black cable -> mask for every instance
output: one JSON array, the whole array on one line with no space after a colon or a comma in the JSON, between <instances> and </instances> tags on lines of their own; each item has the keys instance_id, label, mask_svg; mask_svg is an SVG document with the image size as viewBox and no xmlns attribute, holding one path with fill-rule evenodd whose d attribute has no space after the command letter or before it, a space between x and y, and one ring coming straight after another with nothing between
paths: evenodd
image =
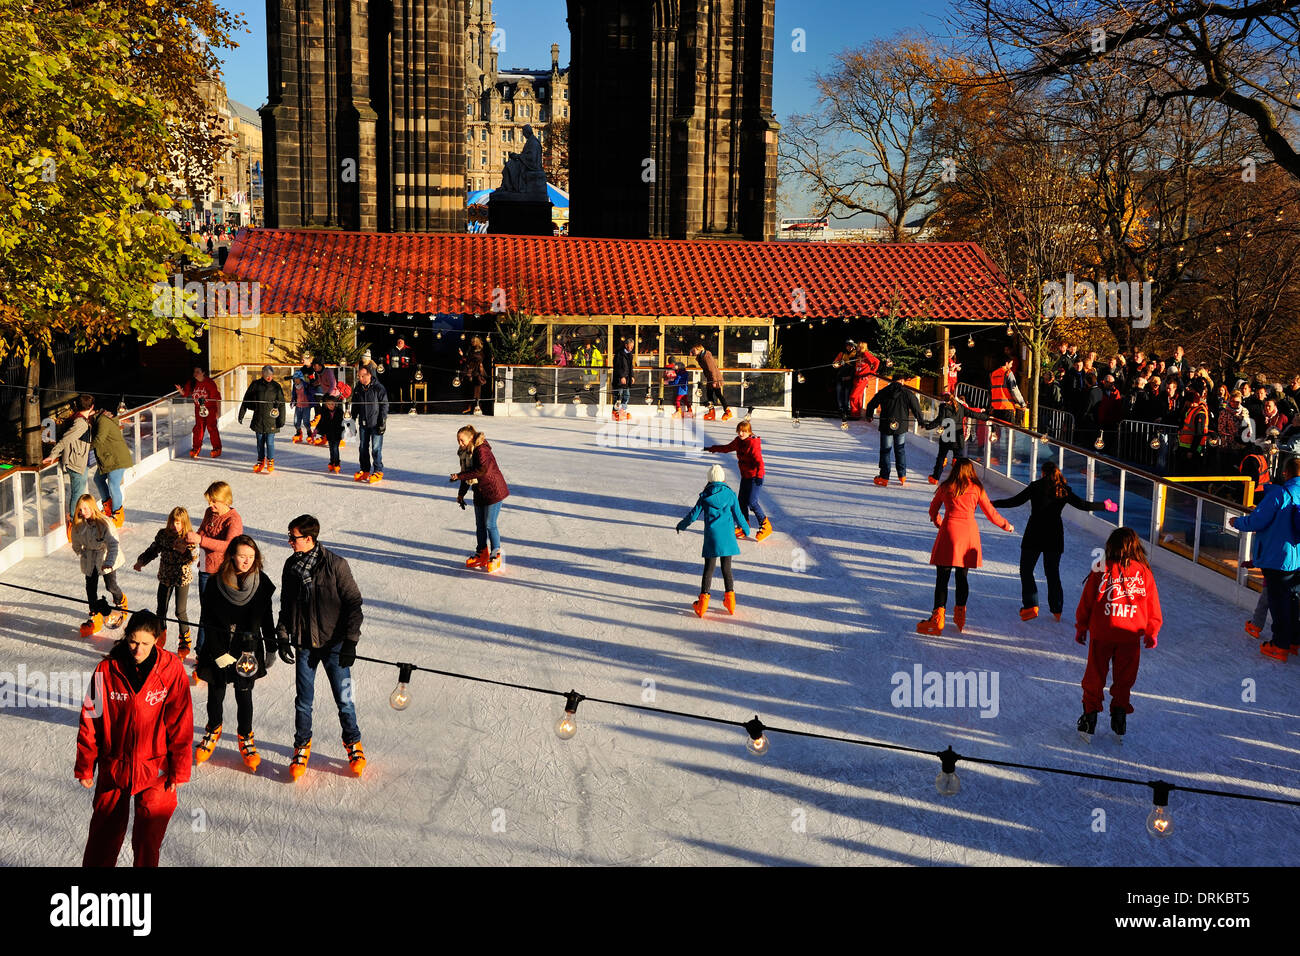
<instances>
[{"instance_id":1,"label":"black cable","mask_svg":"<svg viewBox=\"0 0 1300 956\"><path fill-rule=\"evenodd\" d=\"M956 754L949 750L940 752L860 738L763 725L763 731L933 757L948 757L955 761L1033 771L1107 782L1149 787L1154 790L1158 787L1198 794L1300 807L1300 801L1187 786L1074 770ZM355 659L399 668L399 672L420 671L447 677L569 699L573 693L406 663L400 663L357 654ZM742 728L746 728L749 722L622 701L578 695L582 701ZM2 586L80 603L80 598L0 581ZM177 618L162 618L179 623L190 624ZM1259 786L1256 781L1242 781Z\"/></svg>"}]
</instances>

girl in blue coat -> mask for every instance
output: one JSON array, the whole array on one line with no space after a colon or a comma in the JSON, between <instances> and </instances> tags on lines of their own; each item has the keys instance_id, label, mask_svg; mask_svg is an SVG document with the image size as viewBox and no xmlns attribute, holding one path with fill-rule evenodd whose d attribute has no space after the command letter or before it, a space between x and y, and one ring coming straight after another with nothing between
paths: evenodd
<instances>
[{"instance_id":1,"label":"girl in blue coat","mask_svg":"<svg viewBox=\"0 0 1300 956\"><path fill-rule=\"evenodd\" d=\"M708 481L691 512L676 525L678 534L699 518L703 518L705 527L702 554L705 560L699 598L692 606L698 616L702 617L708 608L712 579L716 561L720 558L725 587L724 603L729 614L735 613L735 598L731 564L731 557L740 553L735 534L736 527L742 529L746 538L750 535L750 527L740 508L736 495L725 483L725 473L723 467L715 464L709 468Z\"/></svg>"}]
</instances>

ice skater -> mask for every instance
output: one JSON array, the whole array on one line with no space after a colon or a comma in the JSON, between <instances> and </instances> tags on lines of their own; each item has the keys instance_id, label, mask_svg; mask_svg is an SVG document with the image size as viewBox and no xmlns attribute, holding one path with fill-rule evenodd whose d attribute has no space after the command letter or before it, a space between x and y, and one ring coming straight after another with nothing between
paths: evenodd
<instances>
[{"instance_id":1,"label":"ice skater","mask_svg":"<svg viewBox=\"0 0 1300 956\"><path fill-rule=\"evenodd\" d=\"M1091 512L1103 510L1114 513L1118 505L1110 499L1099 501L1085 501L1072 491L1055 463L1043 462L1040 478L1032 482L1014 496L992 500L992 505L998 508L1018 507L1028 501L1031 505L1031 514L1026 524L1021 548L1020 571L1022 590L1021 621L1036 619L1039 611L1035 569L1041 555L1048 587L1049 609L1058 622L1063 611L1064 598L1059 569L1064 547L1063 509L1068 504L1080 510Z\"/></svg>"},{"instance_id":2,"label":"ice skater","mask_svg":"<svg viewBox=\"0 0 1300 956\"><path fill-rule=\"evenodd\" d=\"M911 390L902 384L907 374L897 370L893 376L893 381L882 389L869 401L864 410L864 418L867 423L871 422L876 406L881 409L879 464L879 475L872 481L878 486L887 486L890 475L889 455L892 448L900 485L906 485L906 465L905 442L910 415L918 422L924 422L924 417L917 399Z\"/></svg>"},{"instance_id":3,"label":"ice skater","mask_svg":"<svg viewBox=\"0 0 1300 956\"><path fill-rule=\"evenodd\" d=\"M679 361L665 367L665 381L669 386L674 399L675 411L672 418L694 417L690 399L690 386L689 377L685 365Z\"/></svg>"},{"instance_id":4,"label":"ice skater","mask_svg":"<svg viewBox=\"0 0 1300 956\"><path fill-rule=\"evenodd\" d=\"M497 523L502 503L509 494L509 489L484 435L471 426L464 426L457 431L458 451L461 470L450 475L450 482L461 482L456 501L464 509L466 492L472 488L476 523L477 550L466 562L466 568L481 567L490 572L497 572L503 564Z\"/></svg>"},{"instance_id":5,"label":"ice skater","mask_svg":"<svg viewBox=\"0 0 1300 956\"><path fill-rule=\"evenodd\" d=\"M675 527L679 534L697 520L702 518L704 522L704 540L702 550L704 565L699 597L692 605L696 615L703 617L708 607L713 574L716 564L720 559L725 588L724 603L728 613L734 615L736 605L731 558L741 552L732 527L741 529L746 538L750 533L750 527L734 492L726 485L724 468L715 464L709 467L706 485L693 508Z\"/></svg>"},{"instance_id":6,"label":"ice skater","mask_svg":"<svg viewBox=\"0 0 1300 956\"><path fill-rule=\"evenodd\" d=\"M762 541L772 533L773 528L759 501L760 492L764 481L765 467L762 455L760 438L753 434L750 422L745 419L736 425L737 437L727 444L707 446L704 450L711 453L727 453L736 451L741 475L739 499L740 509L747 522L751 511L761 524L754 540ZM738 523L735 530L736 538L745 537Z\"/></svg>"},{"instance_id":7,"label":"ice skater","mask_svg":"<svg viewBox=\"0 0 1300 956\"><path fill-rule=\"evenodd\" d=\"M137 557L132 569L139 572L155 559L159 559L157 602L157 616L163 628L158 641L165 646L166 636L166 615L173 598L179 623L179 645L189 649L190 631L188 612L188 594L194 575L194 565L199 552L198 544L189 544L186 537L194 532L188 510L178 505L169 514L166 525L156 533L153 543Z\"/></svg>"},{"instance_id":8,"label":"ice skater","mask_svg":"<svg viewBox=\"0 0 1300 956\"><path fill-rule=\"evenodd\" d=\"M137 867L157 867L167 826L177 806L177 787L190 779L193 725L191 696L181 661L157 644L162 627L154 613L140 610L128 622L126 632L97 667L86 706L81 712L74 775L84 788L94 789L93 810L82 866L115 867L134 803L132 834L133 864Z\"/></svg>"},{"instance_id":9,"label":"ice skater","mask_svg":"<svg viewBox=\"0 0 1300 956\"><path fill-rule=\"evenodd\" d=\"M956 605L954 611L954 621L959 632L964 630L968 591L967 570L983 565L979 531L975 518L975 510L978 506L990 521L1010 533L1015 528L995 510L977 476L974 464L970 459L962 458L955 463L949 476L938 488L929 507L929 516L939 530L932 549L930 564L936 566L936 581L934 591L934 609L931 616L917 625L918 633L937 635L943 631L949 580L956 571ZM942 506L946 511L942 522L937 515Z\"/></svg>"},{"instance_id":10,"label":"ice skater","mask_svg":"<svg viewBox=\"0 0 1300 956\"><path fill-rule=\"evenodd\" d=\"M1120 527L1108 537L1105 548L1105 570L1093 570L1085 580L1076 613L1076 643L1085 644L1092 637L1082 684L1083 713L1077 723L1077 730L1088 740L1095 731L1097 716L1102 711L1105 681L1112 664L1114 673L1111 688L1111 728L1118 737L1126 734L1126 717L1133 712L1129 694L1137 676L1141 650L1155 648L1162 623L1162 615L1154 576L1137 534L1132 528Z\"/></svg>"},{"instance_id":11,"label":"ice skater","mask_svg":"<svg viewBox=\"0 0 1300 956\"><path fill-rule=\"evenodd\" d=\"M84 577L90 616L81 626L81 637L90 637L107 626L111 629L120 625L127 607L127 599L117 582L116 573L125 563L113 523L99 508L94 495L84 494L77 501L71 528L70 537L72 550L80 559L81 570ZM114 610L99 594L98 580L102 574L105 586L118 610Z\"/></svg>"},{"instance_id":12,"label":"ice skater","mask_svg":"<svg viewBox=\"0 0 1300 956\"><path fill-rule=\"evenodd\" d=\"M930 484L938 485L950 454L955 462L962 454L967 426L966 419L970 418L987 423L989 417L983 409L973 408L948 390L943 393L941 403L933 419L923 424L926 429L939 428L938 451L933 471L927 479Z\"/></svg>"}]
</instances>

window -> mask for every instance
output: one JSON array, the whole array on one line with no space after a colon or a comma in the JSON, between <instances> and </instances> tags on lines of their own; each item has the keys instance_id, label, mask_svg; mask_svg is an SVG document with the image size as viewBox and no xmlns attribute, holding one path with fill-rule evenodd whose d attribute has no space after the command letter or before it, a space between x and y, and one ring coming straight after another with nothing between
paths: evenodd
<instances>
[{"instance_id":1,"label":"window","mask_svg":"<svg viewBox=\"0 0 1300 956\"><path fill-rule=\"evenodd\" d=\"M549 111L547 107L543 106L539 112L539 120L542 122L547 122L549 119Z\"/></svg>"},{"instance_id":2,"label":"window","mask_svg":"<svg viewBox=\"0 0 1300 956\"><path fill-rule=\"evenodd\" d=\"M545 85L537 87L537 98L540 100L545 98Z\"/></svg>"},{"instance_id":3,"label":"window","mask_svg":"<svg viewBox=\"0 0 1300 956\"><path fill-rule=\"evenodd\" d=\"M563 98L566 103L569 99L569 92L566 86L563 92Z\"/></svg>"},{"instance_id":4,"label":"window","mask_svg":"<svg viewBox=\"0 0 1300 956\"><path fill-rule=\"evenodd\" d=\"M480 166L487 166L487 151L481 151L480 156Z\"/></svg>"},{"instance_id":5,"label":"window","mask_svg":"<svg viewBox=\"0 0 1300 956\"><path fill-rule=\"evenodd\" d=\"M486 142L488 138L488 131L486 127L482 127L480 131L481 133L480 137L481 141Z\"/></svg>"},{"instance_id":6,"label":"window","mask_svg":"<svg viewBox=\"0 0 1300 956\"><path fill-rule=\"evenodd\" d=\"M564 110L564 118L568 118L569 116L569 107L565 105Z\"/></svg>"},{"instance_id":7,"label":"window","mask_svg":"<svg viewBox=\"0 0 1300 956\"><path fill-rule=\"evenodd\" d=\"M526 105L522 108L523 112L523 118L527 119L531 118L532 114L531 107L530 105Z\"/></svg>"},{"instance_id":8,"label":"window","mask_svg":"<svg viewBox=\"0 0 1300 956\"><path fill-rule=\"evenodd\" d=\"M473 114L473 103L467 103L466 110L466 116L472 118Z\"/></svg>"}]
</instances>

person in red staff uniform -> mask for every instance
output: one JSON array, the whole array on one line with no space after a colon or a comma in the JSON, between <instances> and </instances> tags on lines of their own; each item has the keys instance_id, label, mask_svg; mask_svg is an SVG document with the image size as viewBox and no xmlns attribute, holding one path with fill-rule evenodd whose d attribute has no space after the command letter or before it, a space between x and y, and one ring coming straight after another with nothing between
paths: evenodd
<instances>
[{"instance_id":1,"label":"person in red staff uniform","mask_svg":"<svg viewBox=\"0 0 1300 956\"><path fill-rule=\"evenodd\" d=\"M192 398L194 403L195 423L192 435L193 441L189 457L198 458L201 452L205 429L209 436L212 458L220 457L222 450L221 439L218 430L221 396L218 388L201 367L194 365L191 379L183 385L176 385L177 389L185 398Z\"/></svg>"},{"instance_id":2,"label":"person in red staff uniform","mask_svg":"<svg viewBox=\"0 0 1300 956\"><path fill-rule=\"evenodd\" d=\"M116 867L133 803L136 812L132 829L133 866L158 867L163 836L177 805L177 787L190 780L193 736L192 700L181 661L159 645L162 624L153 612L141 611L132 616L124 635L96 668L92 688L83 705L78 736L74 775L84 788L94 789L93 810L82 866Z\"/></svg>"},{"instance_id":3,"label":"person in red staff uniform","mask_svg":"<svg viewBox=\"0 0 1300 956\"><path fill-rule=\"evenodd\" d=\"M1137 534L1132 528L1122 527L1111 533L1106 542L1104 570L1093 570L1085 580L1076 613L1076 642L1083 644L1092 636L1083 680L1083 713L1077 724L1078 732L1088 738L1095 732L1097 716L1102 711L1104 688L1107 672L1113 666L1110 713L1112 730L1118 736L1125 735L1127 715L1133 712L1129 694L1136 679L1142 647L1154 650L1162 623L1162 614L1154 576Z\"/></svg>"}]
</instances>

